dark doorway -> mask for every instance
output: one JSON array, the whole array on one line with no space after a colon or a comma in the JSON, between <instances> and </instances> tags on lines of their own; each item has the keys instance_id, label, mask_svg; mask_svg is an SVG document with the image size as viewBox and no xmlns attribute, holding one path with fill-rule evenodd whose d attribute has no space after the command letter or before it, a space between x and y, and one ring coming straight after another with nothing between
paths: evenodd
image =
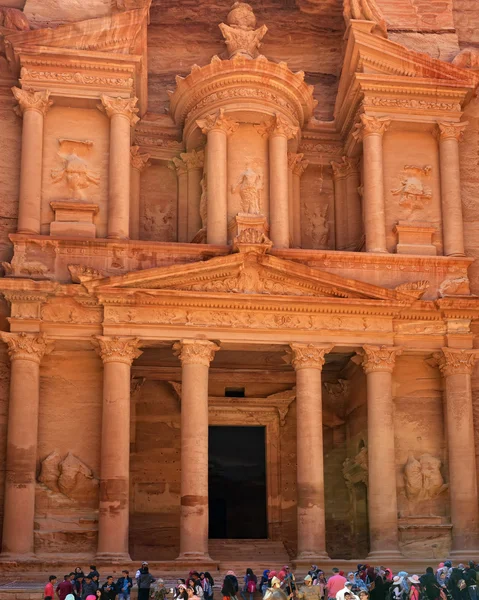
<instances>
[{"instance_id":1,"label":"dark doorway","mask_svg":"<svg viewBox=\"0 0 479 600\"><path fill-rule=\"evenodd\" d=\"M227 426L209 426L209 537L213 539L267 539L266 482L265 446L265 427Z\"/></svg>"}]
</instances>

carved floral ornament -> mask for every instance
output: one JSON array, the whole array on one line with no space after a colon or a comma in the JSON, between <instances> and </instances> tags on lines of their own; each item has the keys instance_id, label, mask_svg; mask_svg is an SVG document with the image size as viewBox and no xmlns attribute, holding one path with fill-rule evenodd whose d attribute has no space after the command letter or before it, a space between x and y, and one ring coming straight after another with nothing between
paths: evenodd
<instances>
[{"instance_id":1,"label":"carved floral ornament","mask_svg":"<svg viewBox=\"0 0 479 600\"><path fill-rule=\"evenodd\" d=\"M261 45L261 41L268 29L265 25L255 30L256 20L252 7L248 4L243 2L235 2L227 17L227 24L221 23L219 27L225 40L230 59L238 55L242 56L249 59L255 58L258 54L258 50Z\"/></svg>"},{"instance_id":2,"label":"carved floral ornament","mask_svg":"<svg viewBox=\"0 0 479 600\"><path fill-rule=\"evenodd\" d=\"M210 131L216 130L222 131L227 135L233 134L238 128L240 124L225 115L225 111L222 107L217 113L210 114L202 119L198 119L196 123L203 133L207 135Z\"/></svg>"},{"instance_id":3,"label":"carved floral ornament","mask_svg":"<svg viewBox=\"0 0 479 600\"><path fill-rule=\"evenodd\" d=\"M204 150L197 150L193 149L193 150L187 153L181 153L180 156L181 159L186 166L186 170L202 169L204 166L204 162L205 154Z\"/></svg>"},{"instance_id":4,"label":"carved floral ornament","mask_svg":"<svg viewBox=\"0 0 479 600\"><path fill-rule=\"evenodd\" d=\"M256 131L263 137L284 136L287 140L294 138L297 134L300 127L290 124L286 118L277 113L274 117L267 121L255 126Z\"/></svg>"},{"instance_id":5,"label":"carved floral ornament","mask_svg":"<svg viewBox=\"0 0 479 600\"><path fill-rule=\"evenodd\" d=\"M18 333L10 333L2 332L0 335L1 339L7 344L10 360L29 360L39 364L45 354L50 353L53 349L53 342L49 341L44 333L38 334L28 334L24 332Z\"/></svg>"},{"instance_id":6,"label":"carved floral ornament","mask_svg":"<svg viewBox=\"0 0 479 600\"><path fill-rule=\"evenodd\" d=\"M376 117L364 114L360 114L360 122L355 124L355 129L352 134L354 138L358 141L369 135L383 135L391 124L391 119L384 117Z\"/></svg>"},{"instance_id":7,"label":"carved floral ornament","mask_svg":"<svg viewBox=\"0 0 479 600\"><path fill-rule=\"evenodd\" d=\"M119 362L131 365L133 360L141 356L142 352L139 348L140 344L139 338L127 338L100 336L94 336L92 339L92 343L102 360L104 364L110 362Z\"/></svg>"},{"instance_id":8,"label":"carved floral ornament","mask_svg":"<svg viewBox=\"0 0 479 600\"><path fill-rule=\"evenodd\" d=\"M359 171L359 159L345 156L342 156L340 162L333 161L330 163L332 168L334 178L337 179L346 177L351 174L357 174Z\"/></svg>"},{"instance_id":9,"label":"carved floral ornament","mask_svg":"<svg viewBox=\"0 0 479 600\"><path fill-rule=\"evenodd\" d=\"M286 362L290 361L296 371L305 368L311 368L322 369L325 361L325 354L329 353L332 349L334 345L308 344L304 344L294 343L290 345L291 351L285 358Z\"/></svg>"},{"instance_id":10,"label":"carved floral ornament","mask_svg":"<svg viewBox=\"0 0 479 600\"><path fill-rule=\"evenodd\" d=\"M218 345L213 342L206 340L184 340L180 342L176 342L173 346L175 356L178 356L183 365L190 364L198 364L208 367L214 358L215 354L220 348Z\"/></svg>"},{"instance_id":11,"label":"carved floral ornament","mask_svg":"<svg viewBox=\"0 0 479 600\"><path fill-rule=\"evenodd\" d=\"M291 171L296 175L301 177L309 164L308 160L304 159L304 153L288 153L288 166Z\"/></svg>"},{"instance_id":12,"label":"carved floral ornament","mask_svg":"<svg viewBox=\"0 0 479 600\"><path fill-rule=\"evenodd\" d=\"M444 347L441 351L433 354L433 357L437 363L442 375L446 377L451 375L460 374L464 374L471 375L474 368L475 363L479 358L479 350L455 349Z\"/></svg>"},{"instance_id":13,"label":"carved floral ornament","mask_svg":"<svg viewBox=\"0 0 479 600\"><path fill-rule=\"evenodd\" d=\"M364 345L358 354L363 357L362 364L363 368L366 374L379 371L392 373L395 365L396 358L404 351L399 347L380 345L382 346Z\"/></svg>"},{"instance_id":14,"label":"carved floral ornament","mask_svg":"<svg viewBox=\"0 0 479 600\"><path fill-rule=\"evenodd\" d=\"M102 94L101 97L102 104L97 107L101 112L105 112L110 119L114 116L120 115L126 118L130 121L130 125L133 126L140 120L137 114L139 110L136 106L138 99L136 98L122 98L120 97L116 98Z\"/></svg>"},{"instance_id":15,"label":"carved floral ornament","mask_svg":"<svg viewBox=\"0 0 479 600\"><path fill-rule=\"evenodd\" d=\"M140 172L152 164L149 162L150 154L140 154L140 146L131 146L130 151L130 162L132 167Z\"/></svg>"},{"instance_id":16,"label":"carved floral ornament","mask_svg":"<svg viewBox=\"0 0 479 600\"><path fill-rule=\"evenodd\" d=\"M15 98L18 102L18 105L15 110L19 116L23 115L26 110L35 110L45 116L50 107L54 104L50 99L51 92L47 90L37 91L25 89L21 89L13 86L12 91Z\"/></svg>"},{"instance_id":17,"label":"carved floral ornament","mask_svg":"<svg viewBox=\"0 0 479 600\"><path fill-rule=\"evenodd\" d=\"M460 143L463 139L465 130L469 122L452 123L446 122L438 122L438 136L441 141L452 139L454 139Z\"/></svg>"}]
</instances>

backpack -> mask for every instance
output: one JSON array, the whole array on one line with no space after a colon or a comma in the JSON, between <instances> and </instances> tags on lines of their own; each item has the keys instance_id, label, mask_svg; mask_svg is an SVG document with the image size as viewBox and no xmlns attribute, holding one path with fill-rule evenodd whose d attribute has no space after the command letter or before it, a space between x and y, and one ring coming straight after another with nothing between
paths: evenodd
<instances>
[{"instance_id":1,"label":"backpack","mask_svg":"<svg viewBox=\"0 0 479 600\"><path fill-rule=\"evenodd\" d=\"M254 593L256 590L256 584L253 579L249 579L247 583L247 591L250 593Z\"/></svg>"}]
</instances>

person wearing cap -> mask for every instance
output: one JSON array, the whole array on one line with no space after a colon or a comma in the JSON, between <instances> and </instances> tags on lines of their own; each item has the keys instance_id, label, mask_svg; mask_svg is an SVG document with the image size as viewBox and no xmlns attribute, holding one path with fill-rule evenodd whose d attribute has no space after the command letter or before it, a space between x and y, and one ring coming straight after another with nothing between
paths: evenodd
<instances>
[{"instance_id":1,"label":"person wearing cap","mask_svg":"<svg viewBox=\"0 0 479 600\"><path fill-rule=\"evenodd\" d=\"M142 567L140 569L139 577L136 577L138 588L138 600L148 600L149 598L151 585L157 580L149 573L148 564L146 563L142 563Z\"/></svg>"},{"instance_id":2,"label":"person wearing cap","mask_svg":"<svg viewBox=\"0 0 479 600\"><path fill-rule=\"evenodd\" d=\"M313 586L313 581L312 577L309 573L304 579L304 584L299 589L297 596L298 600L321 600L321 590L319 586Z\"/></svg>"},{"instance_id":3,"label":"person wearing cap","mask_svg":"<svg viewBox=\"0 0 479 600\"><path fill-rule=\"evenodd\" d=\"M137 581L141 574L141 569L145 567L148 568L148 562L144 561L141 563L141 567L136 571L135 578Z\"/></svg>"},{"instance_id":4,"label":"person wearing cap","mask_svg":"<svg viewBox=\"0 0 479 600\"><path fill-rule=\"evenodd\" d=\"M358 596L352 593L353 582L347 581L346 582L343 588L336 593L336 600L345 600L345 594L348 593L349 595L349 599L352 600L359 600Z\"/></svg>"},{"instance_id":5,"label":"person wearing cap","mask_svg":"<svg viewBox=\"0 0 479 600\"><path fill-rule=\"evenodd\" d=\"M281 581L278 577L274 576L271 580L271 587L267 589L265 594L262 600L287 600L293 596L287 596L285 592L281 588Z\"/></svg>"}]
</instances>

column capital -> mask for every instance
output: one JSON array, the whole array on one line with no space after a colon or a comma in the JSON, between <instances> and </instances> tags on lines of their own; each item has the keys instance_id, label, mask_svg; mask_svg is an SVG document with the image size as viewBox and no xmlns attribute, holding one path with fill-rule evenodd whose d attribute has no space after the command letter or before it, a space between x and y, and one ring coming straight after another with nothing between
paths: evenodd
<instances>
[{"instance_id":1,"label":"column capital","mask_svg":"<svg viewBox=\"0 0 479 600\"><path fill-rule=\"evenodd\" d=\"M456 349L445 347L443 347L440 352L434 353L433 356L437 363L442 375L446 377L450 375L461 374L466 374L471 375L476 361L479 359L479 350L461 349Z\"/></svg>"},{"instance_id":2,"label":"column capital","mask_svg":"<svg viewBox=\"0 0 479 600\"><path fill-rule=\"evenodd\" d=\"M143 351L139 350L140 342L139 338L123 337L93 336L92 343L104 363L115 362L124 363L131 366L133 360L141 355Z\"/></svg>"},{"instance_id":3,"label":"column capital","mask_svg":"<svg viewBox=\"0 0 479 600\"><path fill-rule=\"evenodd\" d=\"M180 158L186 166L187 170L203 169L204 163L205 154L204 150L196 150L194 149L189 152L180 154Z\"/></svg>"},{"instance_id":4,"label":"column capital","mask_svg":"<svg viewBox=\"0 0 479 600\"><path fill-rule=\"evenodd\" d=\"M290 124L285 118L278 114L277 114L269 120L255 126L256 131L263 137L268 136L266 137L282 136L289 140L295 137L299 131L299 127Z\"/></svg>"},{"instance_id":5,"label":"column capital","mask_svg":"<svg viewBox=\"0 0 479 600\"><path fill-rule=\"evenodd\" d=\"M396 359L403 351L403 349L399 347L382 345L381 346L369 345L364 345L359 353L363 357L362 364L363 368L366 374L378 371L388 372L392 373L394 368Z\"/></svg>"},{"instance_id":6,"label":"column capital","mask_svg":"<svg viewBox=\"0 0 479 600\"><path fill-rule=\"evenodd\" d=\"M18 104L15 108L15 112L21 117L28 110L35 110L45 116L49 109L54 104L50 97L51 92L47 90L37 91L23 89L16 87L11 87L13 94L18 103Z\"/></svg>"},{"instance_id":7,"label":"column capital","mask_svg":"<svg viewBox=\"0 0 479 600\"><path fill-rule=\"evenodd\" d=\"M382 136L389 127L391 123L391 119L386 117L378 117L362 114L360 116L360 122L355 124L355 130L352 135L358 141L370 135L378 135Z\"/></svg>"},{"instance_id":8,"label":"column capital","mask_svg":"<svg viewBox=\"0 0 479 600\"><path fill-rule=\"evenodd\" d=\"M187 165L181 157L181 154L180 157L174 157L169 164L170 168L175 170L178 177L179 176L187 173L188 170Z\"/></svg>"},{"instance_id":9,"label":"column capital","mask_svg":"<svg viewBox=\"0 0 479 600\"><path fill-rule=\"evenodd\" d=\"M292 153L288 152L288 168L297 176L301 177L308 166L310 161L303 159L304 155L303 153Z\"/></svg>"},{"instance_id":10,"label":"column capital","mask_svg":"<svg viewBox=\"0 0 479 600\"><path fill-rule=\"evenodd\" d=\"M340 162L332 161L330 163L332 168L333 174L333 179L338 180L336 179L341 179L346 177L348 170L348 166L346 162L346 157L343 156Z\"/></svg>"},{"instance_id":11,"label":"column capital","mask_svg":"<svg viewBox=\"0 0 479 600\"><path fill-rule=\"evenodd\" d=\"M216 353L220 348L216 343L206 340L199 340L189 339L177 342L173 345L174 355L178 356L183 365L188 364L199 364L209 367L210 363L213 359Z\"/></svg>"},{"instance_id":12,"label":"column capital","mask_svg":"<svg viewBox=\"0 0 479 600\"><path fill-rule=\"evenodd\" d=\"M110 119L117 114L125 117L130 121L130 125L133 126L140 120L137 114L139 110L136 106L138 100L136 97L130 98L113 97L103 94L101 94L101 105L98 106L98 109L106 114Z\"/></svg>"},{"instance_id":13,"label":"column capital","mask_svg":"<svg viewBox=\"0 0 479 600\"><path fill-rule=\"evenodd\" d=\"M459 143L463 140L465 128L468 126L468 122L451 123L447 122L437 122L438 130L438 136L440 141L451 139L456 139Z\"/></svg>"},{"instance_id":14,"label":"column capital","mask_svg":"<svg viewBox=\"0 0 479 600\"><path fill-rule=\"evenodd\" d=\"M203 134L208 134L210 131L217 130L223 131L227 135L233 134L239 127L239 123L226 116L222 107L217 113L213 113L208 115L202 119L198 119L196 123L201 130Z\"/></svg>"},{"instance_id":15,"label":"column capital","mask_svg":"<svg viewBox=\"0 0 479 600\"><path fill-rule=\"evenodd\" d=\"M47 338L46 334L42 333L38 334L28 334L24 332L16 333L0 332L0 338L8 345L8 353L11 361L16 360L29 360L39 364L45 354L50 353L53 349L53 342Z\"/></svg>"},{"instance_id":16,"label":"column capital","mask_svg":"<svg viewBox=\"0 0 479 600\"><path fill-rule=\"evenodd\" d=\"M321 370L325 361L325 354L329 353L332 349L334 345L320 344L311 344L293 343L290 344L291 352L290 359L293 366L296 371L305 368L315 368Z\"/></svg>"},{"instance_id":17,"label":"column capital","mask_svg":"<svg viewBox=\"0 0 479 600\"><path fill-rule=\"evenodd\" d=\"M151 165L149 161L150 157L150 154L140 154L139 149L140 151L140 146L130 146L130 163L133 168L141 172L147 167Z\"/></svg>"}]
</instances>

